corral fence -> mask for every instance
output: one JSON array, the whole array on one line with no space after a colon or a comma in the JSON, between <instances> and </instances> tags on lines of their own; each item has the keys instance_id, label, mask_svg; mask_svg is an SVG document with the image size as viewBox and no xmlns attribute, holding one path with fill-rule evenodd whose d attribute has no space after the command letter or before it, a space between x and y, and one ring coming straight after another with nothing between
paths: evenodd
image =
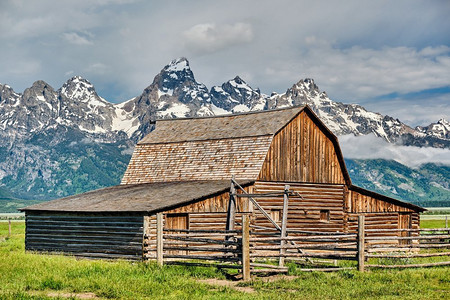
<instances>
[{"instance_id":1,"label":"corral fence","mask_svg":"<svg viewBox=\"0 0 450 300\"><path fill-rule=\"evenodd\" d=\"M240 269L244 280L249 280L252 273L279 273L288 272L285 261L303 262L312 263L315 267L301 268L302 271L332 271L356 268L352 266L346 267L338 267L336 262L340 260L351 261L356 261L356 267L360 271L364 271L368 268L397 268L442 266L450 265L450 228L424 229L365 229L364 216L358 216L358 231L354 233L343 233L313 232L298 230L287 230L285 237L281 237L280 232L250 225L249 214L242 213L242 220L236 230L204 230L170 229L163 228L163 218L162 214L157 215L156 260L160 265L167 264L212 265L222 268ZM424 263L415 263L413 261L422 258L429 259ZM433 261L433 257L442 257L437 261Z\"/></svg>"}]
</instances>

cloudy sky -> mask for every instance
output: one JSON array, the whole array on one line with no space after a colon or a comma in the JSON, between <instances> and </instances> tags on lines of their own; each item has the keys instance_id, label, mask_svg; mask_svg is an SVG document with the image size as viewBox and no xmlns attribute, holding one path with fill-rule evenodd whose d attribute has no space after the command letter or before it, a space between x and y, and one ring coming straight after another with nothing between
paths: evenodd
<instances>
[{"instance_id":1,"label":"cloudy sky","mask_svg":"<svg viewBox=\"0 0 450 300\"><path fill-rule=\"evenodd\" d=\"M91 81L101 96L112 102L120 102L139 95L161 69L173 59L182 56L187 57L197 80L209 86L219 85L238 74L253 87L259 87L263 93L282 92L304 77L314 78L320 89L326 91L331 99L348 103L359 103L371 110L396 117L410 125L425 125L440 118L450 118L450 0L367 1L267 1L263 0L245 1L176 1L102 0L52 1L0 0L0 82L8 84L20 93L38 79L44 80L57 89L71 76L80 75Z\"/></svg>"}]
</instances>

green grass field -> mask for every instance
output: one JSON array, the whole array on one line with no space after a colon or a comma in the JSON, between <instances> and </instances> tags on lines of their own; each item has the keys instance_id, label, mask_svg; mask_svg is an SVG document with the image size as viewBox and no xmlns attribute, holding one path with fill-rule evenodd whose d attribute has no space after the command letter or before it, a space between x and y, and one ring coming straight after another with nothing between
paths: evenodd
<instances>
[{"instance_id":1,"label":"green grass field","mask_svg":"<svg viewBox=\"0 0 450 300\"><path fill-rule=\"evenodd\" d=\"M12 225L13 233L11 238L5 238L8 233L8 224L4 222L0 223L0 299L219 299L450 299L450 268L446 267L423 269L393 270L374 270L363 273L351 270L332 273L304 273L297 271L294 266L290 266L290 276L275 278L257 278L250 283L224 284L225 275L214 268L198 267L170 266L159 267L153 262L146 263L140 262L80 260L67 256L24 253L24 221L14 221ZM427 229L433 225L424 219L422 226Z\"/></svg>"}]
</instances>

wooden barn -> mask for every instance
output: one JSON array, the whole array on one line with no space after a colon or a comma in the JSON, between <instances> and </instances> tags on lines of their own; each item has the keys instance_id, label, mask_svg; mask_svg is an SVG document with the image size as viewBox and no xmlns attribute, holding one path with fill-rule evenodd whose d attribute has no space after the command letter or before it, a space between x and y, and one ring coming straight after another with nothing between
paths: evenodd
<instances>
[{"instance_id":1,"label":"wooden barn","mask_svg":"<svg viewBox=\"0 0 450 300\"><path fill-rule=\"evenodd\" d=\"M21 210L26 212L26 250L65 252L85 257L138 259L155 257L155 253L147 250L156 246L156 214L163 212L165 229L232 229L238 225L239 214L245 213L250 214L250 225L256 230L281 230L281 224L284 217L287 229L296 230L330 232L356 232L357 215L364 215L367 229L419 229L419 214L423 208L372 192L352 185L337 138L319 119L308 106L269 111L212 117L162 120L156 122L156 129L138 143L120 185L85 193L27 207ZM289 195L289 203L285 203L283 195Z\"/></svg>"}]
</instances>

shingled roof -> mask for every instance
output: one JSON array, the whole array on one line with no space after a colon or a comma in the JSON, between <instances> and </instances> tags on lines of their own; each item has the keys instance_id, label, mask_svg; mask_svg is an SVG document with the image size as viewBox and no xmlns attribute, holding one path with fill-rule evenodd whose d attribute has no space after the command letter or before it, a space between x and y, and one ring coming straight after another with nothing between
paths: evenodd
<instances>
[{"instance_id":1,"label":"shingled roof","mask_svg":"<svg viewBox=\"0 0 450 300\"><path fill-rule=\"evenodd\" d=\"M190 203L222 193L230 189L231 180L221 180L219 181L203 181L181 182L154 183L127 185L120 185L101 189L34 205L21 209L21 211L50 211L73 212L139 212L148 213L161 211L174 208L178 206ZM246 186L254 182L252 181L239 181L240 185Z\"/></svg>"},{"instance_id":2,"label":"shingled roof","mask_svg":"<svg viewBox=\"0 0 450 300\"><path fill-rule=\"evenodd\" d=\"M156 129L141 140L137 145L192 141L211 140L272 135L278 131L304 109L304 105L300 107L289 108L260 112L251 112L233 115L228 115L197 118L174 119L160 120L156 121Z\"/></svg>"},{"instance_id":3,"label":"shingled roof","mask_svg":"<svg viewBox=\"0 0 450 300\"><path fill-rule=\"evenodd\" d=\"M122 179L122 184L133 184L153 182L186 181L199 180L222 180L229 179L233 175L238 179L249 179L254 180L258 177L274 135L306 108L303 106L262 112L253 112L234 115L157 121L154 131L148 134L136 147L127 169Z\"/></svg>"}]
</instances>

